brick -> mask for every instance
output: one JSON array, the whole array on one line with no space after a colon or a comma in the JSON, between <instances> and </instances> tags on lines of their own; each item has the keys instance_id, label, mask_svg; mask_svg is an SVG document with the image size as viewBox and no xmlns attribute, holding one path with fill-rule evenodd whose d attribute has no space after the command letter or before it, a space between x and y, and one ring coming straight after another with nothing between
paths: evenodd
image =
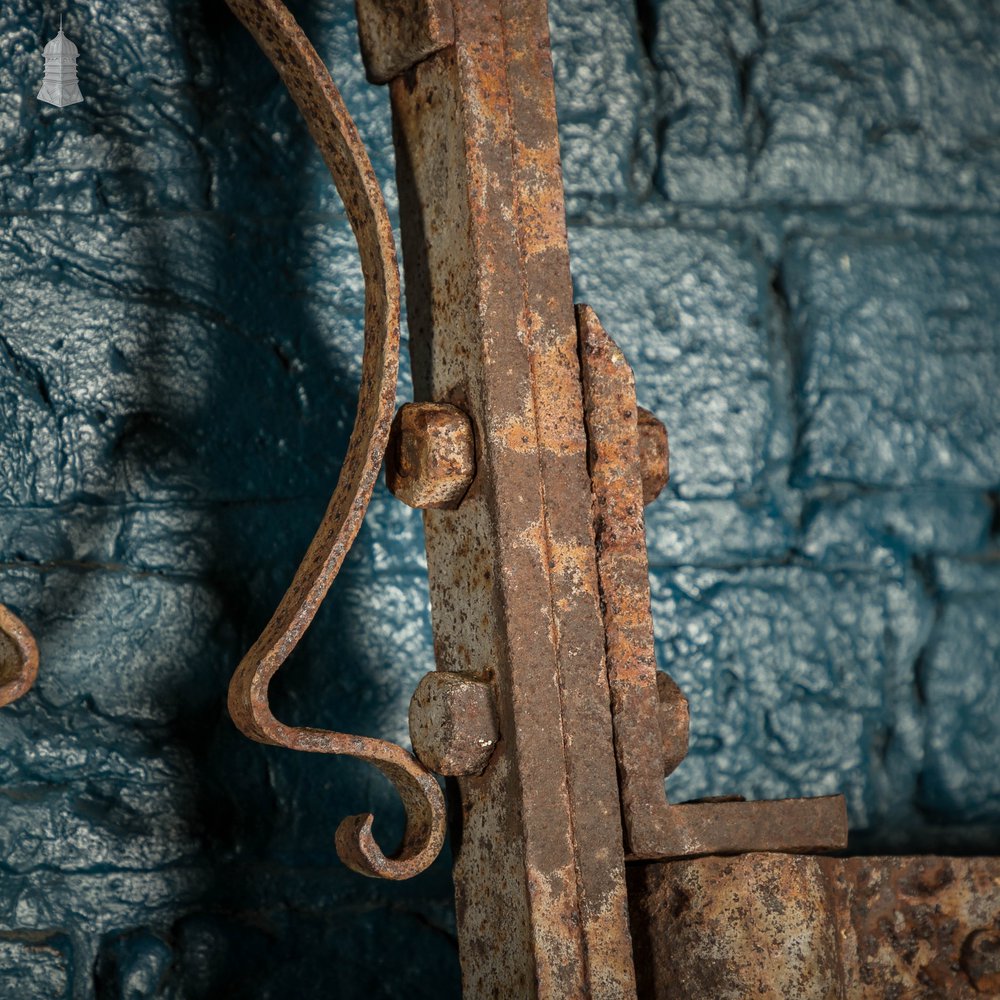
<instances>
[{"instance_id":1,"label":"brick","mask_svg":"<svg viewBox=\"0 0 1000 1000\"><path fill-rule=\"evenodd\" d=\"M775 400L774 367L770 345L760 319L755 265L750 247L736 238L663 228L630 230L581 227L570 232L578 299L592 305L635 369L639 404L653 411L668 427L671 443L671 491L683 499L732 497L747 493L763 473L774 452L786 448L782 409ZM656 279L648 282L640 276L655 273Z\"/></svg>"},{"instance_id":2,"label":"brick","mask_svg":"<svg viewBox=\"0 0 1000 1000\"><path fill-rule=\"evenodd\" d=\"M803 554L825 565L840 568L870 568L878 566L888 570L913 557L944 553L958 554L980 552L988 543L993 512L987 495L982 492L926 489L858 494L852 486L831 494L823 493L809 503L800 547Z\"/></svg>"},{"instance_id":3,"label":"brick","mask_svg":"<svg viewBox=\"0 0 1000 1000\"><path fill-rule=\"evenodd\" d=\"M800 371L802 421L796 465L801 479L840 480L882 487L936 486L992 489L1000 482L1000 397L995 390L995 373L1000 366L1000 295L991 279L1000 261L1000 243L967 237L959 230L947 241L921 242L910 236L884 241L848 237L797 240L788 248L783 271Z\"/></svg>"},{"instance_id":4,"label":"brick","mask_svg":"<svg viewBox=\"0 0 1000 1000\"><path fill-rule=\"evenodd\" d=\"M1000 125L1000 110L984 96L1000 88L1000 23L989 5L963 0L945 9L930 1L902 5L885 0L856 0L834 4L814 4L798 0L766 0L760 5L764 43L749 73L750 109L760 126L761 142L750 174L752 198L818 204L874 203L922 206L996 206L1000 201L1000 153L994 140Z\"/></svg>"},{"instance_id":5,"label":"brick","mask_svg":"<svg viewBox=\"0 0 1000 1000\"><path fill-rule=\"evenodd\" d=\"M668 783L668 792L678 799L740 793L752 798L843 792L847 797L853 830L877 825L885 805L876 792L887 781L880 768L900 766L894 753L885 758L871 751L897 729L905 740L919 723L912 695L907 699L905 685L922 638L921 625L927 606L914 581L897 582L869 573L822 573L798 567L774 567L734 570L692 569L653 573L653 607L659 666L671 673L690 699L692 751ZM906 767L912 767L910 746L898 747Z\"/></svg>"},{"instance_id":6,"label":"brick","mask_svg":"<svg viewBox=\"0 0 1000 1000\"><path fill-rule=\"evenodd\" d=\"M713 566L731 566L757 560L780 560L796 542L794 512L783 508L768 498L739 501L720 499L682 500L668 492L645 509L647 548L651 568L684 565Z\"/></svg>"},{"instance_id":7,"label":"brick","mask_svg":"<svg viewBox=\"0 0 1000 1000\"><path fill-rule=\"evenodd\" d=\"M17 1000L69 1000L71 993L72 944L65 934L55 931L48 932L28 931L0 931L0 995L19 998Z\"/></svg>"},{"instance_id":8,"label":"brick","mask_svg":"<svg viewBox=\"0 0 1000 1000\"><path fill-rule=\"evenodd\" d=\"M86 576L69 568L6 570L2 575L5 599L17 607L32 609L31 625L39 641L40 656L49 666L40 672L36 687L39 696L53 706L64 709L87 700L99 714L137 723L167 721L180 713L197 711L217 696L212 689L191 684L204 673L204 660L218 665L214 673L217 684L222 678L217 637L212 635L221 612L219 597L199 581L139 574L94 566Z\"/></svg>"},{"instance_id":9,"label":"brick","mask_svg":"<svg viewBox=\"0 0 1000 1000\"><path fill-rule=\"evenodd\" d=\"M555 0L549 6L549 13L564 184L571 213L581 199L621 200L642 192L649 182L637 167L645 166L652 143L649 116L652 82L635 21L635 9L630 0Z\"/></svg>"},{"instance_id":10,"label":"brick","mask_svg":"<svg viewBox=\"0 0 1000 1000\"><path fill-rule=\"evenodd\" d=\"M708 3L657 2L652 54L660 77L660 190L672 201L716 204L741 199L822 205L866 203L921 206L997 206L1000 196L995 138L1000 122L995 103L982 98L1000 85L997 18L983 4L962 0L944 12L930 2L901 6L886 0L853 0L849 3L813 4L797 0L714 0Z\"/></svg>"},{"instance_id":11,"label":"brick","mask_svg":"<svg viewBox=\"0 0 1000 1000\"><path fill-rule=\"evenodd\" d=\"M747 81L760 40L750 0L674 0L656 3L652 54L658 73L660 97L656 110L661 131L657 181L658 188L670 202L716 204L738 200L745 196L749 167L758 137L753 134L754 121L747 107Z\"/></svg>"},{"instance_id":12,"label":"brick","mask_svg":"<svg viewBox=\"0 0 1000 1000\"><path fill-rule=\"evenodd\" d=\"M920 681L927 715L926 757L921 775L921 806L940 822L951 825L985 823L995 828L1000 819L1000 773L988 763L1000 755L1000 639L996 626L1000 604L1000 572L995 564L965 564L953 559L943 575L948 592L921 663Z\"/></svg>"}]
</instances>

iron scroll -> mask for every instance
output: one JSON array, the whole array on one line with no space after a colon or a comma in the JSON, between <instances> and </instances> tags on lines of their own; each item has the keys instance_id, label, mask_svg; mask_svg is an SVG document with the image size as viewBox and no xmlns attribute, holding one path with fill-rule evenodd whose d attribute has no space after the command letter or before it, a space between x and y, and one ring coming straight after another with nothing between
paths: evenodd
<instances>
[{"instance_id":1,"label":"iron scroll","mask_svg":"<svg viewBox=\"0 0 1000 1000\"><path fill-rule=\"evenodd\" d=\"M445 802L436 778L402 747L383 740L284 724L272 715L268 693L270 681L305 633L336 576L363 520L382 463L395 406L399 342L400 283L393 235L381 191L355 125L329 73L296 21L279 0L226 0L230 8L257 41L290 92L324 158L346 210L360 252L365 288L365 323L362 374L357 413L339 479L321 523L289 587L265 629L238 666L230 682L228 703L231 716L244 735L260 742L303 751L354 756L377 766L395 786L405 806L406 825L401 846L387 856L373 839L371 813L343 819L336 833L337 852L346 865L364 875L401 880L423 871L439 854L445 835Z\"/></svg>"}]
</instances>

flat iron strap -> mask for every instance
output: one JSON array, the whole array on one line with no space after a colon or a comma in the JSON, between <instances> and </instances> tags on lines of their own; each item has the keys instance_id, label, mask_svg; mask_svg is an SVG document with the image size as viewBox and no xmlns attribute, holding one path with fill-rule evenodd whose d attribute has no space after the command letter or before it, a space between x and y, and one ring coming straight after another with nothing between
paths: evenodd
<instances>
[{"instance_id":1,"label":"flat iron strap","mask_svg":"<svg viewBox=\"0 0 1000 1000\"><path fill-rule=\"evenodd\" d=\"M354 124L328 72L294 18L278 0L226 0L272 62L303 115L329 169L358 242L365 285L365 329L362 374L356 418L339 479L321 523L287 591L266 628L238 666L229 687L229 710L240 731L258 741L305 751L355 756L375 764L397 788L407 812L403 844L388 858L373 840L371 814L349 817L341 823L336 834L337 851L346 865L366 875L396 879L407 878L425 869L439 853L445 834L445 800L435 777L399 746L379 739L284 725L272 715L268 697L269 682L308 628L358 532L379 472L394 411L398 364L400 287L393 235L378 182Z\"/></svg>"}]
</instances>

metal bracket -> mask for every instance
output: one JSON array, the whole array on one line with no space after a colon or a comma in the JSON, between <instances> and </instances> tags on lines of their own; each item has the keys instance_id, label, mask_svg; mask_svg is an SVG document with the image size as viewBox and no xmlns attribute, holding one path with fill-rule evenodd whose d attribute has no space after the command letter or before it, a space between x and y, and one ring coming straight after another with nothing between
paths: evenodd
<instances>
[{"instance_id":1,"label":"metal bracket","mask_svg":"<svg viewBox=\"0 0 1000 1000\"><path fill-rule=\"evenodd\" d=\"M843 795L749 802L739 798L669 805L663 782L688 753L689 704L672 678L656 669L643 515L643 508L662 488L668 476L667 431L653 415L637 406L632 369L591 308L579 304L576 314L597 565L604 630L605 658L627 857L647 860L754 851L812 852L843 849L847 842L847 812ZM408 505L427 510L458 507L476 475L472 423L462 410L450 404L416 403L401 407L392 428L386 477L390 490ZM448 673L426 676L410 708L411 738L418 757L436 772L453 776L481 774L497 741L495 716L487 685Z\"/></svg>"},{"instance_id":2,"label":"metal bracket","mask_svg":"<svg viewBox=\"0 0 1000 1000\"><path fill-rule=\"evenodd\" d=\"M649 859L753 851L817 851L843 849L847 842L847 816L844 796L749 802L735 800L669 805L665 794L663 756L672 764L687 751L688 713L661 710L661 691L668 693L662 704L676 704L675 683L669 678L657 679L643 515L643 489L637 402L631 368L590 307L581 304L576 310L594 512L594 523L609 682L623 814L629 858Z\"/></svg>"},{"instance_id":3,"label":"metal bracket","mask_svg":"<svg viewBox=\"0 0 1000 1000\"><path fill-rule=\"evenodd\" d=\"M635 955L642 962L643 932L688 922L688 898L665 880L711 873L807 872L818 860L743 853L821 851L846 846L846 810L842 796L749 803L738 799L669 804L663 782L688 752L689 705L674 680L656 670L642 509L668 480L667 430L637 404L632 371L589 307L573 307L545 0L356 0L368 79L391 84L415 397L394 419L386 481L400 499L423 510L438 672L423 678L410 704L410 736L419 760L385 741L281 725L269 711L267 684L308 626L358 530L386 445L395 394L399 292L391 230L374 175L339 95L310 46L278 0L227 0L278 68L324 154L359 241L366 286L364 375L357 419L343 472L326 516L278 610L233 677L229 708L251 738L299 749L351 754L373 762L394 780L407 807L407 830L401 850L388 859L371 840L371 816L351 817L338 830L338 849L347 863L363 873L401 879L422 869L435 857L444 836L444 799L430 769L452 777L456 911L466 997L636 997ZM974 988L993 985L996 934L980 922L961 942L961 961ZM714 944L706 961L682 944L667 955L664 996L695 966L719 967L726 957ZM626 888L626 861L738 853L739 861L711 858L629 867L632 890ZM715 938L712 906L703 926L693 921L699 942ZM829 874L852 879L850 864L830 863ZM652 878L645 900L656 912L639 908L643 875ZM795 928L786 951L800 952ZM771 913L770 880L761 904ZM668 895L654 893L661 872ZM739 900L732 926L745 921Z\"/></svg>"}]
</instances>

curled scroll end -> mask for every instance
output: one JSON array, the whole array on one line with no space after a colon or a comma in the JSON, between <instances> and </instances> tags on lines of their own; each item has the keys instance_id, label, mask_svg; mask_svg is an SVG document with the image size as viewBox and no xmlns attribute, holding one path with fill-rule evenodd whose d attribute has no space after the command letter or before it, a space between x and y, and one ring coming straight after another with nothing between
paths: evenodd
<instances>
[{"instance_id":1,"label":"curled scroll end","mask_svg":"<svg viewBox=\"0 0 1000 1000\"><path fill-rule=\"evenodd\" d=\"M36 641L27 626L5 606L0 603L0 707L7 705L18 699L32 687L37 677L39 657Z\"/></svg>"},{"instance_id":2,"label":"curled scroll end","mask_svg":"<svg viewBox=\"0 0 1000 1000\"><path fill-rule=\"evenodd\" d=\"M394 765L391 769L381 763L377 765L390 777L402 798L406 812L406 827L401 845L393 855L387 856L375 841L372 831L373 815L369 813L350 816L343 820L337 829L335 839L338 856L346 866L365 876L395 880L408 879L422 872L436 859L443 845L446 828L446 812L444 796L435 778L412 757L412 768L403 779Z\"/></svg>"}]
</instances>

